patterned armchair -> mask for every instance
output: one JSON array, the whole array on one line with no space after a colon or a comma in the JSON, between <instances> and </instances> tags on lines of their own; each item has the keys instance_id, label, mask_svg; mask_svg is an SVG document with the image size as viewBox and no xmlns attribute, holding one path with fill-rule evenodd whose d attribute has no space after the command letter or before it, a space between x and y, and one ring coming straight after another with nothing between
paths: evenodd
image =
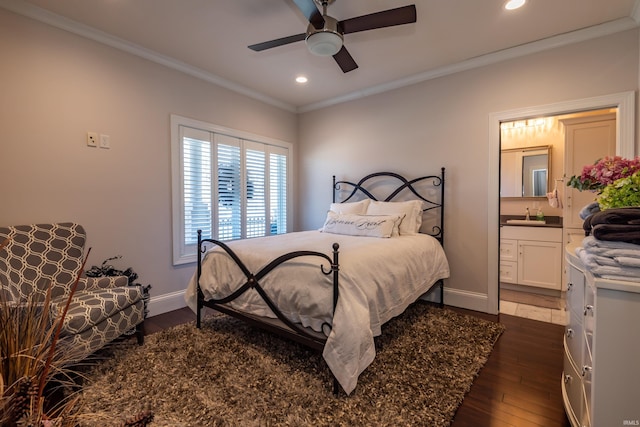
<instances>
[{"instance_id":1,"label":"patterned armchair","mask_svg":"<svg viewBox=\"0 0 640 427\"><path fill-rule=\"evenodd\" d=\"M63 310L83 262L86 235L82 226L74 223L58 223L0 227L0 242L11 236L9 244L0 253L0 273L1 297L17 304L25 302L29 298L44 301L47 291L47 287L51 286L51 308L59 313ZM143 291L140 286L128 286L128 278L124 276L94 278L81 277L61 329L59 345L70 362L80 361L128 331L135 330L139 344L144 342L144 308Z\"/></svg>"}]
</instances>

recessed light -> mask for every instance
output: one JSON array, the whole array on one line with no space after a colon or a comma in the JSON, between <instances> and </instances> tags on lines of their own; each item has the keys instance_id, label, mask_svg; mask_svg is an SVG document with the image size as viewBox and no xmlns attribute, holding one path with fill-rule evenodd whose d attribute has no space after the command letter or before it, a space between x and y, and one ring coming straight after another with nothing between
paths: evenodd
<instances>
[{"instance_id":1,"label":"recessed light","mask_svg":"<svg viewBox=\"0 0 640 427\"><path fill-rule=\"evenodd\" d=\"M307 82L308 81L307 77L303 76L299 76L295 78L296 82L302 84Z\"/></svg>"},{"instance_id":2,"label":"recessed light","mask_svg":"<svg viewBox=\"0 0 640 427\"><path fill-rule=\"evenodd\" d=\"M510 0L504 5L505 9L510 10L518 9L519 8L523 6L526 2L526 0Z\"/></svg>"}]
</instances>

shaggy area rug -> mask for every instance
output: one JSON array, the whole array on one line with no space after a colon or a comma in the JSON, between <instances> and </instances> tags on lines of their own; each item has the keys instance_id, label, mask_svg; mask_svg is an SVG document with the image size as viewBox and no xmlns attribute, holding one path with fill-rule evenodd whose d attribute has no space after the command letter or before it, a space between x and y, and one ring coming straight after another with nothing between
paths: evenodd
<instances>
[{"instance_id":1,"label":"shaggy area rug","mask_svg":"<svg viewBox=\"0 0 640 427\"><path fill-rule=\"evenodd\" d=\"M223 315L205 318L201 331L192 322L148 336L143 346L125 342L112 346L110 357L100 362L89 375L82 393L86 411L101 419L93 425L107 425L146 409L154 413L153 426L410 426L449 426L456 411L503 330L502 325L427 304L416 304L384 326L382 336L376 338L377 357L360 377L356 390L349 397L342 392L337 396L332 395L332 377L321 356L293 342L281 339Z\"/></svg>"}]
</instances>

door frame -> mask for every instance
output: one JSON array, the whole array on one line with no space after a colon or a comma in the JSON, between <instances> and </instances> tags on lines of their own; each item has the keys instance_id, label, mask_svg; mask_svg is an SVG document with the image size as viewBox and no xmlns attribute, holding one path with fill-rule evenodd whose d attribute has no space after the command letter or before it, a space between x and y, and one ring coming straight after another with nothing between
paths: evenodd
<instances>
[{"instance_id":1,"label":"door frame","mask_svg":"<svg viewBox=\"0 0 640 427\"><path fill-rule=\"evenodd\" d=\"M487 313L498 314L499 310L499 223L500 201L499 197L500 175L500 123L507 121L513 121L545 116L552 116L599 109L612 108L617 108L616 119L616 154L624 157L631 158L635 157L635 91L627 91L608 95L509 110L489 114L489 152L488 205L488 268Z\"/></svg>"}]
</instances>

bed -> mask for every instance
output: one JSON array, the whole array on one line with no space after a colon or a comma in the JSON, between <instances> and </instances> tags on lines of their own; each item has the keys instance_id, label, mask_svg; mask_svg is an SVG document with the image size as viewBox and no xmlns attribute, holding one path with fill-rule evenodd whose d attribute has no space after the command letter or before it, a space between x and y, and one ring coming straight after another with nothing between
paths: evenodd
<instances>
[{"instance_id":1,"label":"bed","mask_svg":"<svg viewBox=\"0 0 640 427\"><path fill-rule=\"evenodd\" d=\"M197 269L190 281L185 294L186 303L197 315L196 327L200 327L203 307L208 307L303 344L321 352L334 377L334 393L338 393L340 385L348 395L355 389L358 377L375 358L374 337L380 335L382 325L432 290L439 290L439 304L443 305L443 280L449 276L449 266L443 248L444 226L444 167L440 174L424 176L410 180L394 172L381 172L370 174L356 182L333 179L333 202L329 207L324 225L321 229L227 242L204 238L198 231L198 258Z\"/></svg>"}]
</instances>

